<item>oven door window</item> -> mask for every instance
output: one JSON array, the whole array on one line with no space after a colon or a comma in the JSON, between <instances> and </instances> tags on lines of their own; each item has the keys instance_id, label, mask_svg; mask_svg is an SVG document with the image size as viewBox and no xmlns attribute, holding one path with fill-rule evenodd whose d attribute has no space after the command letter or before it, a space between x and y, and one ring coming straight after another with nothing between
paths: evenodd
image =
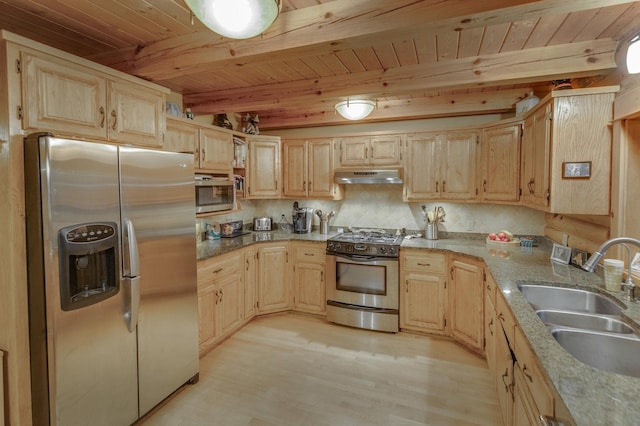
<instances>
[{"instance_id":1,"label":"oven door window","mask_svg":"<svg viewBox=\"0 0 640 426\"><path fill-rule=\"evenodd\" d=\"M348 263L336 262L336 288L339 290L352 292L356 293L378 295L386 295L386 266L356 264Z\"/></svg>"}]
</instances>

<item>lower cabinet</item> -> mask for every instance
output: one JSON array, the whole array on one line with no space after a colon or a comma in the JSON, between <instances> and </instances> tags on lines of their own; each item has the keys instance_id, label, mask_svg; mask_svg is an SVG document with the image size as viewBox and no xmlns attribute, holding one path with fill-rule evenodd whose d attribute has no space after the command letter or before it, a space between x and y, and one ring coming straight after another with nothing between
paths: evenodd
<instances>
[{"instance_id":1,"label":"lower cabinet","mask_svg":"<svg viewBox=\"0 0 640 426\"><path fill-rule=\"evenodd\" d=\"M484 262L476 260L463 256L454 255L450 257L449 276L450 284L448 289L449 295L449 314L451 335L458 341L478 353L484 353Z\"/></svg>"},{"instance_id":2,"label":"lower cabinet","mask_svg":"<svg viewBox=\"0 0 640 426\"><path fill-rule=\"evenodd\" d=\"M238 251L199 262L198 267L198 303L200 356L212 349L220 340L233 332L241 324L244 313L244 281L241 267L242 263L242 252Z\"/></svg>"},{"instance_id":3,"label":"lower cabinet","mask_svg":"<svg viewBox=\"0 0 640 426\"><path fill-rule=\"evenodd\" d=\"M294 258L293 269L293 310L319 314L326 314L326 282L325 278L326 260L326 242L320 242L314 243L310 242L292 242L291 247Z\"/></svg>"},{"instance_id":4,"label":"lower cabinet","mask_svg":"<svg viewBox=\"0 0 640 426\"><path fill-rule=\"evenodd\" d=\"M285 311L291 309L291 294L289 282L290 281L288 243L265 243L257 245L258 276L257 313L260 314Z\"/></svg>"},{"instance_id":5,"label":"lower cabinet","mask_svg":"<svg viewBox=\"0 0 640 426\"><path fill-rule=\"evenodd\" d=\"M256 289L257 281L257 251L254 246L250 246L243 249L244 267L244 321L248 321L256 315L257 297L256 299L257 287Z\"/></svg>"},{"instance_id":6,"label":"lower cabinet","mask_svg":"<svg viewBox=\"0 0 640 426\"><path fill-rule=\"evenodd\" d=\"M433 253L422 250L402 250L400 261L400 328L409 330L420 331L444 335L446 323L445 310L446 306L447 284L445 279L446 267L446 256L439 253Z\"/></svg>"}]
</instances>

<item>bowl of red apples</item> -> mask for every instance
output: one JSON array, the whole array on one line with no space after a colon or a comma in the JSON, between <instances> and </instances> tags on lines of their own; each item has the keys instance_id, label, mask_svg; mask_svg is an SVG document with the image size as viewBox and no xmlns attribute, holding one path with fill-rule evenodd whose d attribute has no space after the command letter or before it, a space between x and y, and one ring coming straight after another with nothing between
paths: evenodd
<instances>
[{"instance_id":1,"label":"bowl of red apples","mask_svg":"<svg viewBox=\"0 0 640 426\"><path fill-rule=\"evenodd\" d=\"M520 246L520 240L517 238L515 238L512 232L505 230L501 230L497 232L492 232L488 234L486 241L487 245L494 247L499 247L501 248L506 247L515 247Z\"/></svg>"}]
</instances>

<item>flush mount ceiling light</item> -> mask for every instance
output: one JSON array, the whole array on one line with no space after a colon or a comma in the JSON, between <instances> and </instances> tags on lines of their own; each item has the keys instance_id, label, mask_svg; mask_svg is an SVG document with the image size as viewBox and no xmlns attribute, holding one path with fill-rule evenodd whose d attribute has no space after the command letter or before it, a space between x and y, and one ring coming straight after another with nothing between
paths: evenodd
<instances>
[{"instance_id":1,"label":"flush mount ceiling light","mask_svg":"<svg viewBox=\"0 0 640 426\"><path fill-rule=\"evenodd\" d=\"M281 7L281 0L185 0L186 4L196 17L211 30L225 37L237 39L247 39L263 33L277 18Z\"/></svg>"},{"instance_id":2,"label":"flush mount ceiling light","mask_svg":"<svg viewBox=\"0 0 640 426\"><path fill-rule=\"evenodd\" d=\"M360 99L355 99L338 102L335 106L336 111L342 116L347 119L352 120L359 120L364 118L368 116L374 109L376 105L375 101Z\"/></svg>"},{"instance_id":3,"label":"flush mount ceiling light","mask_svg":"<svg viewBox=\"0 0 640 426\"><path fill-rule=\"evenodd\" d=\"M627 69L629 74L635 74L640 73L640 34L637 34L631 41L628 47L627 52L626 61Z\"/></svg>"}]
</instances>

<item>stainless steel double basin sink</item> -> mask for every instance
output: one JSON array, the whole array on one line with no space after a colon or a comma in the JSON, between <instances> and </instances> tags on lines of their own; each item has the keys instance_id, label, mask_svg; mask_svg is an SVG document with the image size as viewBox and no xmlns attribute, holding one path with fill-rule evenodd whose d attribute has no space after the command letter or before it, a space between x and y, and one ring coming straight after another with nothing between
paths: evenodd
<instances>
[{"instance_id":1,"label":"stainless steel double basin sink","mask_svg":"<svg viewBox=\"0 0 640 426\"><path fill-rule=\"evenodd\" d=\"M622 309L617 303L601 294L585 290L530 284L522 284L517 286L525 298L532 306L541 320L549 327L551 334L564 349L583 363L602 370L640 378L640 357L636 354L640 353L640 335L628 324L621 319Z\"/></svg>"}]
</instances>

